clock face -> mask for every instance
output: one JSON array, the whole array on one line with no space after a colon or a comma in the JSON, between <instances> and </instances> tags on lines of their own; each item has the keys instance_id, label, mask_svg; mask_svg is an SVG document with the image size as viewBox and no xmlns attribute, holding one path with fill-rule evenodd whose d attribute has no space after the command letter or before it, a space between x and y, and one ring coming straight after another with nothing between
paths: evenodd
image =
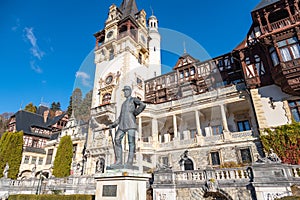
<instances>
[{"instance_id":1,"label":"clock face","mask_svg":"<svg viewBox=\"0 0 300 200\"><path fill-rule=\"evenodd\" d=\"M107 34L107 38L109 38L113 35L113 31L109 31Z\"/></svg>"},{"instance_id":2,"label":"clock face","mask_svg":"<svg viewBox=\"0 0 300 200\"><path fill-rule=\"evenodd\" d=\"M105 83L106 81L106 84L110 84L112 82L113 78L110 74L106 79Z\"/></svg>"}]
</instances>

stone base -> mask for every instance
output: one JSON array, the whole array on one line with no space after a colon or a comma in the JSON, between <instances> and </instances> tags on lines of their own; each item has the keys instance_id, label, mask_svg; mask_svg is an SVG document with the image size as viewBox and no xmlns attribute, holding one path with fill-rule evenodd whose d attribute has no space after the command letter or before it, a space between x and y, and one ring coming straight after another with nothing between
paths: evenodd
<instances>
[{"instance_id":1,"label":"stone base","mask_svg":"<svg viewBox=\"0 0 300 200\"><path fill-rule=\"evenodd\" d=\"M125 164L123 165L111 165L106 167L106 170L117 170L121 169L128 170L133 170L138 171L139 169L139 167L131 165L127 165Z\"/></svg>"},{"instance_id":2,"label":"stone base","mask_svg":"<svg viewBox=\"0 0 300 200\"><path fill-rule=\"evenodd\" d=\"M122 168L122 169L107 170L104 174L95 174L96 186L96 200L146 200L146 187L147 183L151 177L151 174L144 173L140 173L132 169L126 169Z\"/></svg>"}]
</instances>

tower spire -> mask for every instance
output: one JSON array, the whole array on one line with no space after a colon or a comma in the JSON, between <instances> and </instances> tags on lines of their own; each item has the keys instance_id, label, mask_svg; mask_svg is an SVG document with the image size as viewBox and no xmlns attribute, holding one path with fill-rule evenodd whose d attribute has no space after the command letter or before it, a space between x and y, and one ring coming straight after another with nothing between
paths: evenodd
<instances>
[{"instance_id":1,"label":"tower spire","mask_svg":"<svg viewBox=\"0 0 300 200\"><path fill-rule=\"evenodd\" d=\"M134 0L123 0L122 5L121 3L120 10L121 10L123 15L122 17L124 18L130 15L134 17L134 16L138 11L137 4L136 6L136 1Z\"/></svg>"}]
</instances>

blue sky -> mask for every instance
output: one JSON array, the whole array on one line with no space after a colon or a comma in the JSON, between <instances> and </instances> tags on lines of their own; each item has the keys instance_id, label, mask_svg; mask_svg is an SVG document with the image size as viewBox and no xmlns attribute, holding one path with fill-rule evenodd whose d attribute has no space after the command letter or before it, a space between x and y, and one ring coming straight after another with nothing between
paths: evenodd
<instances>
[{"instance_id":1,"label":"blue sky","mask_svg":"<svg viewBox=\"0 0 300 200\"><path fill-rule=\"evenodd\" d=\"M94 33L102 29L107 16L109 6L114 3L119 6L121 4L121 0L41 0L0 0L0 29L1 37L0 48L1 56L0 63L1 67L0 90L1 94L0 113L7 112L15 112L32 101L36 106L42 102L50 104L54 101L59 101L65 110L68 105L70 96L75 86L80 85L85 92L92 87L94 66L93 61L93 49L95 44ZM138 9L144 9L150 17L152 7L161 27L177 31L186 35L199 43L208 53L212 57L224 54L230 51L243 40L251 25L251 10L258 4L260 0L252 0L242 1L238 0L224 1L220 0L212 1L187 0L183 1L175 0L137 0ZM170 68L176 63L177 55L165 53L162 58L162 62ZM185 45L188 52L190 47L189 40ZM183 46L183 41L178 41L179 45ZM169 38L162 38L165 43Z\"/></svg>"}]
</instances>

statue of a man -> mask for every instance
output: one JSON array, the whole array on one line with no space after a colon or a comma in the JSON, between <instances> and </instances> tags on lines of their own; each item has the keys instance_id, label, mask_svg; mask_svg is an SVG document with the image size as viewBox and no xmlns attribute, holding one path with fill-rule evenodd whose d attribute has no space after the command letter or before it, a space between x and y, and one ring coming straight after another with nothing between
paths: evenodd
<instances>
[{"instance_id":1,"label":"statue of a man","mask_svg":"<svg viewBox=\"0 0 300 200\"><path fill-rule=\"evenodd\" d=\"M115 165L121 165L123 164L122 159L122 139L127 132L128 136L129 150L128 159L126 165L132 166L135 150L135 133L137 129L136 118L137 114L138 115L145 109L146 105L139 99L131 96L132 90L130 86L124 86L123 92L126 99L123 103L121 109L120 115L118 119L111 125L108 127L113 128L117 126L118 126L118 129L115 136L115 145L116 161Z\"/></svg>"},{"instance_id":2,"label":"statue of a man","mask_svg":"<svg viewBox=\"0 0 300 200\"><path fill-rule=\"evenodd\" d=\"M8 178L9 166L9 165L7 162L3 171L3 174L4 178Z\"/></svg>"}]
</instances>

